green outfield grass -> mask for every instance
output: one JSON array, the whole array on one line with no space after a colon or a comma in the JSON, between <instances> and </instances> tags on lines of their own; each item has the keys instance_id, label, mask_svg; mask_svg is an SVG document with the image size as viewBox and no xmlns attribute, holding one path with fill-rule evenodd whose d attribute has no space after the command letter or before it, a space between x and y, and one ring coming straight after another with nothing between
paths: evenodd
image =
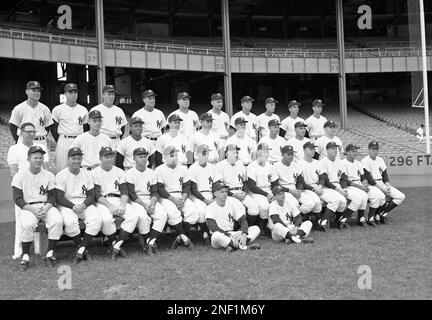
<instances>
[{"instance_id":1,"label":"green outfield grass","mask_svg":"<svg viewBox=\"0 0 432 320\"><path fill-rule=\"evenodd\" d=\"M410 188L403 190L407 197L405 203L391 214L388 224L377 227L354 227L345 231L333 230L327 233L312 233L316 243L305 245L287 245L266 239L257 240L262 246L262 250L227 253L198 244L193 252L180 248L175 251L168 249L170 238L162 241L159 256L147 257L140 253L137 241L128 243L125 248L130 255L130 259L120 259L113 262L97 243L91 249L95 259L92 263L85 262L76 266L72 265L72 247L70 243L63 243L58 251L59 265L67 264L72 266L72 290L59 290L57 284L59 276L56 269L47 269L39 258L33 258L31 268L25 272L18 271L18 262L12 260L13 236L14 225L10 223L0 225L0 299L344 299L432 299L431 249L432 188ZM362 290L358 289L358 267L366 264L372 269L372 290Z\"/></svg>"}]
</instances>

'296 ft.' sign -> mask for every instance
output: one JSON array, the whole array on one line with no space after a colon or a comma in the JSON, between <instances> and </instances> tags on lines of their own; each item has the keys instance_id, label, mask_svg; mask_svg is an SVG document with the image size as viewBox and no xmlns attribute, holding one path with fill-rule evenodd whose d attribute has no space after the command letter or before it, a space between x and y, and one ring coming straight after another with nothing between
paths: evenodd
<instances>
[{"instance_id":1,"label":"'296 ft.' sign","mask_svg":"<svg viewBox=\"0 0 432 320\"><path fill-rule=\"evenodd\" d=\"M428 174L432 174L432 155L426 154L405 154L401 155L390 155L386 157L386 163L390 173L393 174L410 174L417 175Z\"/></svg>"}]
</instances>

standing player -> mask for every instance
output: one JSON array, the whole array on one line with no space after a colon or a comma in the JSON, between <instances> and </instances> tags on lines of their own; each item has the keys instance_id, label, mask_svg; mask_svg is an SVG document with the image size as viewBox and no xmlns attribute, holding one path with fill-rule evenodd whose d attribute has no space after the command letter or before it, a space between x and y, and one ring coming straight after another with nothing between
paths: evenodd
<instances>
[{"instance_id":1,"label":"standing player","mask_svg":"<svg viewBox=\"0 0 432 320\"><path fill-rule=\"evenodd\" d=\"M270 147L269 160L270 164L274 164L282 159L281 152L282 148L287 144L286 140L283 137L279 136L280 128L281 123L275 119L271 119L268 124L269 131L269 135L262 137L258 144L266 144Z\"/></svg>"},{"instance_id":2,"label":"standing player","mask_svg":"<svg viewBox=\"0 0 432 320\"><path fill-rule=\"evenodd\" d=\"M102 217L98 209L94 206L95 202L95 196L93 179L90 173L80 168L83 154L79 148L71 148L68 152L68 167L60 171L56 176L55 186L58 206L63 219L66 235L72 238L76 246L76 253L74 259L74 263L78 263L84 260L91 260L88 247L93 237L99 233L102 227ZM83 220L86 226L83 238L81 241L81 233L79 225L79 219Z\"/></svg>"},{"instance_id":3,"label":"standing player","mask_svg":"<svg viewBox=\"0 0 432 320\"><path fill-rule=\"evenodd\" d=\"M147 167L149 152L143 147L134 149L133 154L135 166L126 172L126 182L128 187L131 204L135 211L139 213L138 226L139 233L143 235L144 242L143 247L144 252L149 255L158 254L156 241L159 237L164 228L167 221L167 213L158 201L158 190L157 177L153 170Z\"/></svg>"},{"instance_id":4,"label":"standing player","mask_svg":"<svg viewBox=\"0 0 432 320\"><path fill-rule=\"evenodd\" d=\"M141 118L135 117L130 119L130 132L131 134L127 137L121 140L117 148L116 162L116 166L121 169L128 170L136 165L135 164L133 153L136 148L142 148L146 149L152 156L155 150L153 143L147 139L142 137L143 126L143 122Z\"/></svg>"},{"instance_id":5,"label":"standing player","mask_svg":"<svg viewBox=\"0 0 432 320\"><path fill-rule=\"evenodd\" d=\"M137 110L132 116L141 118L144 122L142 136L150 140L155 147L157 139L163 134L163 129L166 125L166 119L162 111L155 108L156 99L156 95L153 90L145 90L142 94L144 105L141 109ZM149 157L149 167L153 167L155 160L155 155ZM163 161L159 158L157 162L160 163Z\"/></svg>"},{"instance_id":6,"label":"standing player","mask_svg":"<svg viewBox=\"0 0 432 320\"><path fill-rule=\"evenodd\" d=\"M211 234L211 245L215 248L224 248L228 252L238 249L247 250L260 249L261 247L257 244L251 244L258 236L260 232L259 228L256 226L248 226L244 207L238 205L236 200L228 196L229 187L219 181L214 184L212 189L215 199L216 200L206 207L206 218ZM240 230L234 231L235 221L240 225Z\"/></svg>"},{"instance_id":7,"label":"standing player","mask_svg":"<svg viewBox=\"0 0 432 320\"><path fill-rule=\"evenodd\" d=\"M210 245L209 231L206 222L205 213L207 206L213 202L212 186L215 182L220 180L220 176L216 166L208 162L208 157L210 150L209 146L205 145L201 145L197 147L198 158L196 162L190 166L189 173L191 184L191 200L195 205L199 214L198 223L205 243Z\"/></svg>"},{"instance_id":8,"label":"standing player","mask_svg":"<svg viewBox=\"0 0 432 320\"><path fill-rule=\"evenodd\" d=\"M329 142L334 142L338 146L337 150L338 152L337 154L338 158L342 158L343 152L344 152L343 147L342 141L336 135L336 128L337 126L335 122L331 120L327 121L326 121L323 127L325 131L325 134L319 138L315 142L318 147L317 151L320 159L327 157L327 149L326 147Z\"/></svg>"},{"instance_id":9,"label":"standing player","mask_svg":"<svg viewBox=\"0 0 432 320\"><path fill-rule=\"evenodd\" d=\"M11 113L11 117L9 121L9 126L13 139L17 142L20 135L19 129L23 123L31 122L34 126L36 131L34 140L45 145L45 149L48 149L47 140L46 141L47 135L53 122L51 113L48 107L39 101L40 99L42 88L38 81L29 81L26 86L26 90L27 100L15 106Z\"/></svg>"},{"instance_id":10,"label":"standing player","mask_svg":"<svg viewBox=\"0 0 432 320\"><path fill-rule=\"evenodd\" d=\"M68 152L75 138L84 132L84 126L88 121L88 112L85 107L77 103L78 95L78 86L74 83L67 83L64 88L64 93L67 101L55 107L52 112L52 117L54 121L51 130L52 135L57 143L56 148L56 172L59 172L68 166Z\"/></svg>"},{"instance_id":11,"label":"standing player","mask_svg":"<svg viewBox=\"0 0 432 320\"><path fill-rule=\"evenodd\" d=\"M258 116L258 132L259 140L263 137L269 134L268 127L268 122L273 119L278 120L276 121L280 122L280 118L277 114L273 113L275 112L276 105L278 102L277 100L271 97L265 99L265 104L266 112L265 112Z\"/></svg>"},{"instance_id":12,"label":"standing player","mask_svg":"<svg viewBox=\"0 0 432 320\"><path fill-rule=\"evenodd\" d=\"M102 123L102 117L101 113L97 110L92 110L88 115L88 122L90 130L79 135L72 143L72 147L77 147L81 149L83 153L82 168L88 170L92 170L101 164L99 152L104 147L113 147L112 140L106 135L101 133L100 131Z\"/></svg>"},{"instance_id":13,"label":"standing player","mask_svg":"<svg viewBox=\"0 0 432 320\"><path fill-rule=\"evenodd\" d=\"M252 106L254 99L249 96L245 96L241 98L241 102L242 110L233 115L231 118L230 126L235 130L235 120L241 117L248 121L246 125L246 129L245 134L251 138L255 141L257 141L258 119L256 115L251 112Z\"/></svg>"},{"instance_id":14,"label":"standing player","mask_svg":"<svg viewBox=\"0 0 432 320\"><path fill-rule=\"evenodd\" d=\"M303 147L306 142L310 141L311 140L305 137L306 131L306 127L307 127L305 123L300 121L296 123L295 122L294 128L295 132L295 136L291 138L287 141L287 144L291 146L295 152L294 159L294 161L298 161L303 160L304 156L304 151Z\"/></svg>"},{"instance_id":15,"label":"standing player","mask_svg":"<svg viewBox=\"0 0 432 320\"><path fill-rule=\"evenodd\" d=\"M246 127L247 121L243 118L240 117L235 120L235 127L236 131L234 135L229 138L226 142L226 146L232 144L237 146L240 148L238 156L245 166L249 165L256 157L256 153L257 145L255 141L251 138L245 134Z\"/></svg>"},{"instance_id":16,"label":"standing player","mask_svg":"<svg viewBox=\"0 0 432 320\"><path fill-rule=\"evenodd\" d=\"M163 152L165 163L157 167L155 171L158 183L158 192L160 197L159 201L166 211L168 215L168 224L174 228L178 234L171 247L175 249L182 243L190 249L193 249L193 244L187 235L191 227L197 223L199 215L195 205L190 199L190 179L187 167L178 164L178 151L174 147L168 146Z\"/></svg>"},{"instance_id":17,"label":"standing player","mask_svg":"<svg viewBox=\"0 0 432 320\"><path fill-rule=\"evenodd\" d=\"M228 138L228 133L230 120L228 114L222 111L223 105L223 97L221 93L216 93L211 96L211 103L213 108L207 112L212 116L213 121L212 132L217 137L223 141Z\"/></svg>"},{"instance_id":18,"label":"standing player","mask_svg":"<svg viewBox=\"0 0 432 320\"><path fill-rule=\"evenodd\" d=\"M177 96L177 103L180 108L174 111L167 117L168 119L173 115L177 115L181 120L180 124L179 133L183 135L188 139L199 129L199 119L197 113L194 111L189 109L190 105L190 101L191 97L190 97L188 92L180 92ZM171 125L170 128L171 131Z\"/></svg>"},{"instance_id":19,"label":"standing player","mask_svg":"<svg viewBox=\"0 0 432 320\"><path fill-rule=\"evenodd\" d=\"M390 183L387 171L387 167L383 159L378 155L379 149L379 144L375 141L371 141L368 146L368 156L367 156L361 160L365 175L368 181L369 185L378 187L385 195L391 199L389 203L379 209L375 214L375 222L379 222L385 224L388 213L401 204L405 200L405 195Z\"/></svg>"},{"instance_id":20,"label":"standing player","mask_svg":"<svg viewBox=\"0 0 432 320\"><path fill-rule=\"evenodd\" d=\"M113 145L114 149L117 147L121 139L125 132L126 121L127 121L124 113L122 109L114 105L116 94L115 87L112 85L105 85L102 89L102 103L92 108L90 111L96 110L100 112L102 116L103 120L102 121L101 132L109 137L113 141Z\"/></svg>"},{"instance_id":21,"label":"standing player","mask_svg":"<svg viewBox=\"0 0 432 320\"><path fill-rule=\"evenodd\" d=\"M324 129L323 130L324 123L328 120L323 116L321 116L324 104L321 99L317 99L312 102L312 106L313 114L308 118L307 118L305 122L307 126L307 129L309 133L309 138L313 141L314 141L320 137L325 134Z\"/></svg>"},{"instance_id":22,"label":"standing player","mask_svg":"<svg viewBox=\"0 0 432 320\"><path fill-rule=\"evenodd\" d=\"M21 231L22 259L20 265L22 271L28 270L30 258L30 248L33 241L35 231L40 220L44 221L48 232L48 251L45 258L46 264L51 267L55 266L57 261L54 255L56 244L62 235L63 227L63 220L60 213L55 207L55 192L54 188L55 182L55 176L50 172L42 169L43 157L45 152L40 146L32 146L28 151L29 169L17 173L12 180L12 184L14 202L19 208L19 213L21 225Z\"/></svg>"},{"instance_id":23,"label":"standing player","mask_svg":"<svg viewBox=\"0 0 432 320\"><path fill-rule=\"evenodd\" d=\"M302 104L295 100L291 100L288 105L288 108L290 113L281 123L282 134L286 133L285 134L285 139L289 140L290 139L294 137L295 137L296 133L295 132L295 124L298 122L304 122L304 118L298 117L299 107Z\"/></svg>"}]
</instances>

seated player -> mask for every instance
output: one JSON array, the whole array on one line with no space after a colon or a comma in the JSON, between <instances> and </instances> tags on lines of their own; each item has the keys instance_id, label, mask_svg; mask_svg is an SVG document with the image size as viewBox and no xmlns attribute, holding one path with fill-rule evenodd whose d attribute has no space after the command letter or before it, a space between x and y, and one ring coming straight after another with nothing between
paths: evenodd
<instances>
[{"instance_id":1,"label":"seated player","mask_svg":"<svg viewBox=\"0 0 432 320\"><path fill-rule=\"evenodd\" d=\"M224 248L228 252L239 249L245 250L260 249L259 244L251 244L258 236L261 230L256 226L248 226L244 207L238 205L238 201L228 196L229 187L220 181L213 183L212 191L216 200L206 207L206 220L211 233L211 245L215 248ZM236 221L240 226L240 230L234 230Z\"/></svg>"}]
</instances>

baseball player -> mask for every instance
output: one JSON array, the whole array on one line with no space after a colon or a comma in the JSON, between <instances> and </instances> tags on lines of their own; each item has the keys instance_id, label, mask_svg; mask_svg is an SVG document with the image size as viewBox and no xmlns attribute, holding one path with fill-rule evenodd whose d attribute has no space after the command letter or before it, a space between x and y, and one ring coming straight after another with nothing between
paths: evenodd
<instances>
[{"instance_id":1,"label":"baseball player","mask_svg":"<svg viewBox=\"0 0 432 320\"><path fill-rule=\"evenodd\" d=\"M138 147L133 152L134 161L136 166L126 172L126 181L132 206L139 215L138 224L138 232L142 235L144 240L143 249L146 254L151 255L158 253L156 242L164 228L168 218L166 210L161 205L158 201L158 187L156 174L153 170L147 167L148 161L149 151L142 147Z\"/></svg>"},{"instance_id":2,"label":"baseball player","mask_svg":"<svg viewBox=\"0 0 432 320\"><path fill-rule=\"evenodd\" d=\"M200 115L201 129L193 134L189 141L189 150L193 153L194 159L197 159L198 157L196 150L199 145L205 144L211 148L208 159L208 163L209 162L215 165L222 156L220 155L222 146L222 140L212 130L214 124L214 120L210 113L204 113Z\"/></svg>"},{"instance_id":3,"label":"baseball player","mask_svg":"<svg viewBox=\"0 0 432 320\"><path fill-rule=\"evenodd\" d=\"M238 201L228 196L229 187L218 181L213 184L212 190L214 195L215 201L208 205L206 209L206 220L211 233L211 245L215 248L224 248L228 252L239 249L246 250L260 249L261 247L257 244L251 244L258 236L261 230L256 226L248 226L244 207L238 205ZM235 221L240 225L240 230L234 231Z\"/></svg>"},{"instance_id":4,"label":"baseball player","mask_svg":"<svg viewBox=\"0 0 432 320\"><path fill-rule=\"evenodd\" d=\"M211 103L213 108L207 112L212 116L213 121L213 125L211 130L214 135L223 141L227 139L229 134L228 133L230 120L228 114L222 111L223 105L223 97L221 93L216 93L211 95Z\"/></svg>"},{"instance_id":5,"label":"baseball player","mask_svg":"<svg viewBox=\"0 0 432 320\"><path fill-rule=\"evenodd\" d=\"M286 137L284 138L288 140L296 136L295 128L295 124L298 122L304 122L304 118L298 117L299 108L301 104L295 100L291 100L288 104L288 108L290 113L281 123L281 133Z\"/></svg>"},{"instance_id":6,"label":"baseball player","mask_svg":"<svg viewBox=\"0 0 432 320\"><path fill-rule=\"evenodd\" d=\"M271 97L265 99L265 104L266 112L265 112L258 116L258 126L259 140L263 137L269 134L268 127L268 122L273 119L278 120L276 121L280 122L280 118L277 114L273 113L275 112L276 105L278 102L277 100Z\"/></svg>"},{"instance_id":7,"label":"baseball player","mask_svg":"<svg viewBox=\"0 0 432 320\"><path fill-rule=\"evenodd\" d=\"M338 147L338 155L337 153L338 158L342 158L344 153L342 141L336 136L336 128L337 126L335 122L331 120L325 122L323 126L325 133L324 135L317 139L315 143L318 147L317 151L319 155L319 159L324 159L327 155L327 149L326 147L329 142L335 142Z\"/></svg>"},{"instance_id":8,"label":"baseball player","mask_svg":"<svg viewBox=\"0 0 432 320\"><path fill-rule=\"evenodd\" d=\"M159 166L155 169L158 185L158 192L160 197L159 201L166 211L168 216L168 224L174 228L178 234L172 245L172 249L176 249L182 243L189 249L193 249L194 246L190 239L187 235L191 227L195 225L198 221L199 215L196 207L190 198L190 179L187 167L182 165L178 165L178 150L169 145L163 152L165 163Z\"/></svg>"},{"instance_id":9,"label":"baseball player","mask_svg":"<svg viewBox=\"0 0 432 320\"><path fill-rule=\"evenodd\" d=\"M135 166L135 163L133 154L134 150L138 148L142 148L146 149L151 156L155 151L153 143L147 139L142 137L143 126L143 122L141 118L135 117L130 119L130 126L129 124L131 134L127 137L121 140L117 148L116 163L117 167L126 171L130 169Z\"/></svg>"},{"instance_id":10,"label":"baseball player","mask_svg":"<svg viewBox=\"0 0 432 320\"><path fill-rule=\"evenodd\" d=\"M248 121L241 117L240 117L235 120L235 127L236 131L234 135L228 138L228 139L224 145L228 145L232 144L237 146L240 148L238 156L245 166L249 165L253 161L256 159L256 153L257 145L255 141L251 138L245 134L246 126Z\"/></svg>"},{"instance_id":11,"label":"baseball player","mask_svg":"<svg viewBox=\"0 0 432 320\"><path fill-rule=\"evenodd\" d=\"M323 108L324 104L321 99L317 99L312 102L312 107L313 113L310 117L305 120L309 134L309 138L314 141L320 137L325 134L323 127L324 123L328 120L323 116L321 115Z\"/></svg>"},{"instance_id":12,"label":"baseball player","mask_svg":"<svg viewBox=\"0 0 432 320\"><path fill-rule=\"evenodd\" d=\"M21 227L21 231L22 259L20 263L20 268L24 271L29 268L30 254L30 248L33 241L35 229L36 229L40 220L44 221L48 232L48 247L45 261L48 266L54 267L57 261L54 255L56 244L62 235L63 227L63 220L61 214L55 207L55 189L54 191L55 178L52 173L42 168L44 151L40 146L31 146L28 151L28 156L29 168L23 171L18 172L12 179L12 185L14 202L19 208L19 212Z\"/></svg>"},{"instance_id":13,"label":"baseball player","mask_svg":"<svg viewBox=\"0 0 432 320\"><path fill-rule=\"evenodd\" d=\"M53 124L51 128L51 132L54 138L57 143L56 148L56 172L59 172L68 166L68 152L75 138L84 132L84 126L88 121L88 112L85 107L77 103L78 93L78 86L74 83L67 83L64 88L64 93L67 101L55 107L52 112Z\"/></svg>"},{"instance_id":14,"label":"baseball player","mask_svg":"<svg viewBox=\"0 0 432 320\"><path fill-rule=\"evenodd\" d=\"M273 119L268 122L269 134L260 139L259 144L266 144L270 147L269 158L269 163L274 164L282 159L281 152L282 148L288 143L283 137L279 136L281 122L280 124L276 119Z\"/></svg>"},{"instance_id":15,"label":"baseball player","mask_svg":"<svg viewBox=\"0 0 432 320\"><path fill-rule=\"evenodd\" d=\"M205 214L207 206L213 202L212 186L215 182L220 180L220 175L215 165L208 163L208 157L210 150L209 146L205 145L201 145L197 147L198 158L196 162L190 166L189 173L191 184L191 199L198 211L199 215L198 222L205 244L210 244L209 231L206 222Z\"/></svg>"},{"instance_id":16,"label":"baseball player","mask_svg":"<svg viewBox=\"0 0 432 320\"><path fill-rule=\"evenodd\" d=\"M235 130L235 120L240 117L247 120L245 134L251 138L255 141L257 141L258 118L256 115L251 112L252 105L255 100L249 96L245 96L241 98L241 102L242 110L233 115L231 118L230 126Z\"/></svg>"},{"instance_id":17,"label":"baseball player","mask_svg":"<svg viewBox=\"0 0 432 320\"><path fill-rule=\"evenodd\" d=\"M102 217L98 209L94 206L95 202L95 196L93 178L89 172L80 168L83 154L80 148L71 148L68 152L68 167L60 171L56 176L55 185L58 208L63 219L66 235L72 238L76 246L77 251L73 260L75 264L85 260L91 260L88 247L93 237L97 235L101 230L102 226ZM83 220L86 226L83 238L81 241L81 233L79 225L79 219Z\"/></svg>"},{"instance_id":18,"label":"baseball player","mask_svg":"<svg viewBox=\"0 0 432 320\"><path fill-rule=\"evenodd\" d=\"M161 155L155 158L163 160L162 155L166 147L171 146L178 150L178 160L181 165L186 165L191 162L193 155L189 152L190 144L188 140L185 135L180 133L181 125L183 121L181 117L176 113L172 113L168 118L168 123L170 130L159 137L156 143L156 151ZM156 163L157 167L162 163ZM188 162L188 158L190 159Z\"/></svg>"},{"instance_id":19,"label":"baseball player","mask_svg":"<svg viewBox=\"0 0 432 320\"><path fill-rule=\"evenodd\" d=\"M99 110L94 110L88 113L88 122L90 130L79 135L74 140L71 147L77 147L81 149L83 153L82 168L88 170L92 170L101 164L100 160L99 151L104 147L113 147L113 143L111 139L106 135L100 132L101 127L102 123L102 116Z\"/></svg>"},{"instance_id":20,"label":"baseball player","mask_svg":"<svg viewBox=\"0 0 432 320\"><path fill-rule=\"evenodd\" d=\"M99 211L102 217L102 233L107 236L109 242L112 246L111 259L115 260L120 256L127 259L127 255L122 246L136 228L139 218L138 212L128 203L129 199L129 193L126 182L124 171L114 166L115 151L110 147L102 147L99 152L101 165L91 172L94 181L95 197L97 202L96 207ZM116 226L114 220L115 216L121 217L125 220L121 224L118 236L116 241Z\"/></svg>"},{"instance_id":21,"label":"baseball player","mask_svg":"<svg viewBox=\"0 0 432 320\"><path fill-rule=\"evenodd\" d=\"M422 143L426 143L426 137L425 128L424 124L421 124L419 128L416 131L416 135L415 135L418 140L418 142ZM430 135L429 137L432 142L432 136Z\"/></svg>"},{"instance_id":22,"label":"baseball player","mask_svg":"<svg viewBox=\"0 0 432 320\"><path fill-rule=\"evenodd\" d=\"M149 140L153 143L155 147L157 139L161 136L163 132L163 128L167 125L165 116L162 111L155 108L156 96L157 96L153 90L145 90L142 94L144 105L141 109L138 110L131 116L141 118L144 122L142 136ZM149 156L149 167L153 167L155 160L156 154ZM159 158L157 162L161 164L162 159Z\"/></svg>"},{"instance_id":23,"label":"baseball player","mask_svg":"<svg viewBox=\"0 0 432 320\"><path fill-rule=\"evenodd\" d=\"M120 141L125 132L125 128L127 120L123 110L114 104L115 99L116 95L115 87L112 85L105 85L102 89L102 103L92 108L90 111L96 110L100 112L102 116L102 121L101 132L109 137L113 142L113 148L116 149Z\"/></svg>"},{"instance_id":24,"label":"baseball player","mask_svg":"<svg viewBox=\"0 0 432 320\"><path fill-rule=\"evenodd\" d=\"M380 207L382 209L386 201L384 193L377 187L369 185L365 176L363 167L360 161L356 160L358 147L353 144L348 144L345 149L346 158L342 161L345 166L345 171L348 177L348 190L351 188L357 188L367 193L369 201L369 211L368 218L366 221L365 212L366 204L362 203L357 212L357 224L360 226L364 226L366 222L368 225L375 226L374 221L376 213ZM379 215L378 215L376 220L380 220Z\"/></svg>"},{"instance_id":25,"label":"baseball player","mask_svg":"<svg viewBox=\"0 0 432 320\"><path fill-rule=\"evenodd\" d=\"M302 173L302 169L298 166L297 162L293 162L295 152L291 145L285 145L281 151L282 159L273 165L272 186L277 185L281 186L285 192L285 201L288 202L290 207L299 208L300 212L305 215L310 213L319 214L322 209L321 201L316 193L313 192L310 187L306 187Z\"/></svg>"},{"instance_id":26,"label":"baseball player","mask_svg":"<svg viewBox=\"0 0 432 320\"><path fill-rule=\"evenodd\" d=\"M294 161L298 161L303 160L304 156L304 151L303 146L306 142L310 141L310 139L305 137L306 131L306 124L303 122L299 121L294 124L295 136L291 138L287 141L287 145L293 146L292 147L295 152L294 157Z\"/></svg>"},{"instance_id":27,"label":"baseball player","mask_svg":"<svg viewBox=\"0 0 432 320\"><path fill-rule=\"evenodd\" d=\"M236 199L247 208L247 221L249 225L253 225L256 221L256 219L259 214L259 205L248 193L248 189L246 168L241 160L238 159L238 153L240 148L235 145L231 144L226 146L225 151L226 159L218 163L216 166L219 172L222 183L229 187L228 195Z\"/></svg>"},{"instance_id":28,"label":"baseball player","mask_svg":"<svg viewBox=\"0 0 432 320\"><path fill-rule=\"evenodd\" d=\"M368 146L368 156L367 156L361 160L365 175L370 186L377 186L387 197L391 199L387 204L379 208L375 214L375 222L378 222L378 215L379 217L379 223L386 224L386 218L389 212L401 204L405 200L405 195L390 183L387 171L387 167L383 159L378 155L379 151L379 144L375 141L371 141Z\"/></svg>"},{"instance_id":29,"label":"baseball player","mask_svg":"<svg viewBox=\"0 0 432 320\"><path fill-rule=\"evenodd\" d=\"M48 149L46 137L53 122L51 113L48 107L39 101L40 99L42 88L38 81L29 81L26 86L26 90L27 100L17 105L13 108L9 122L10 131L15 142L17 142L21 134L19 130L23 123L31 122L34 126L36 131L34 140L39 143L44 144L46 149Z\"/></svg>"},{"instance_id":30,"label":"baseball player","mask_svg":"<svg viewBox=\"0 0 432 320\"><path fill-rule=\"evenodd\" d=\"M313 239L308 237L312 228L312 224L311 221L303 221L300 213L296 207L290 205L285 199L286 193L282 187L277 185L272 188L272 192L275 200L271 202L269 206L269 228L271 231L272 239L277 242L283 241L287 244L294 243L312 243Z\"/></svg>"},{"instance_id":31,"label":"baseball player","mask_svg":"<svg viewBox=\"0 0 432 320\"><path fill-rule=\"evenodd\" d=\"M180 92L177 96L177 103L179 108L171 113L167 118L169 119L174 114L178 116L181 120L180 124L179 133L183 135L188 139L199 129L200 125L198 116L196 112L189 109L191 97L188 92ZM171 131L171 125L170 128Z\"/></svg>"}]
</instances>

